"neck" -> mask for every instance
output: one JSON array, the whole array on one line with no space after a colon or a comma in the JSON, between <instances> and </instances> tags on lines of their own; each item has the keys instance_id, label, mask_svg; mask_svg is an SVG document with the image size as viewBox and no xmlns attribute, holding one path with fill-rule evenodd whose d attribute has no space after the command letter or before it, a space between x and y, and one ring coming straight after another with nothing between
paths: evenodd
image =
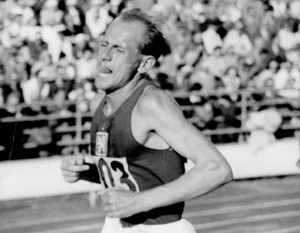
<instances>
[{"instance_id":1,"label":"neck","mask_svg":"<svg viewBox=\"0 0 300 233\"><path fill-rule=\"evenodd\" d=\"M105 109L104 107L105 115L110 115L120 107L132 94L138 87L139 86L144 82L143 79L135 79L135 78L121 88L109 93L106 93L106 100L107 98Z\"/></svg>"}]
</instances>

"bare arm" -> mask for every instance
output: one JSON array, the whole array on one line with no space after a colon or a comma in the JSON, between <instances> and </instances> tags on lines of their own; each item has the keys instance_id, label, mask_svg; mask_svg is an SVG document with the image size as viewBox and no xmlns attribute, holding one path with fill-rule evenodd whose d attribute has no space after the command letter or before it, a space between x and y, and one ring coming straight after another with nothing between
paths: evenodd
<instances>
[{"instance_id":1,"label":"bare arm","mask_svg":"<svg viewBox=\"0 0 300 233\"><path fill-rule=\"evenodd\" d=\"M159 91L152 98L148 98L148 104L144 103L143 106L147 106L149 112L144 116L148 116L147 122L149 122L149 126L161 137L167 142L167 144L184 157L192 161L196 164L190 171L186 173L178 179L165 185L143 192L142 194L144 201L144 208L147 210L162 206L168 205L193 198L211 191L224 184L232 180L232 172L227 162L215 147L206 138L200 131L186 120L178 106L172 98Z\"/></svg>"},{"instance_id":2,"label":"bare arm","mask_svg":"<svg viewBox=\"0 0 300 233\"><path fill-rule=\"evenodd\" d=\"M180 109L173 99L159 90L156 90L145 95L138 105L139 111L147 125L146 132L154 131L171 147L184 157L193 161L195 165L191 170L172 182L140 193L129 193L122 190L115 190L103 191L102 195L102 199L104 203L104 209L109 217L126 217L141 212L187 200L207 193L232 180L232 173L228 164L224 158L212 144L203 136L199 130L188 122L184 117Z\"/></svg>"}]
</instances>

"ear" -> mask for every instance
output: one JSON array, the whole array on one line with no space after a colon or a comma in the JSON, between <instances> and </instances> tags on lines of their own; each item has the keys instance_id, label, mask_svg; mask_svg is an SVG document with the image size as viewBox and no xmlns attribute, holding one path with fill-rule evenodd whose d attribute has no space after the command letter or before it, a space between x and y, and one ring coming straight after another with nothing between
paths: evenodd
<instances>
[{"instance_id":1,"label":"ear","mask_svg":"<svg viewBox=\"0 0 300 233\"><path fill-rule=\"evenodd\" d=\"M143 57L140 64L138 68L138 72L142 74L145 74L146 73L153 68L156 62L156 60L153 56L149 55L145 55L147 56L143 56Z\"/></svg>"}]
</instances>

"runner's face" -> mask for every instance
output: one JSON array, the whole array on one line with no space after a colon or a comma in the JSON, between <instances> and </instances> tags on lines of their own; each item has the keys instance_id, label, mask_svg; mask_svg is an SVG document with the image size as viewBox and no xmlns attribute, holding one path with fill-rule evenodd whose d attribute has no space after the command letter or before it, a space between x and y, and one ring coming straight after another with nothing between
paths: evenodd
<instances>
[{"instance_id":1,"label":"runner's face","mask_svg":"<svg viewBox=\"0 0 300 233\"><path fill-rule=\"evenodd\" d=\"M95 82L98 89L108 92L112 92L126 85L137 73L137 69L139 66L142 59L142 55L139 51L139 46L143 40L143 34L145 29L144 25L138 22L126 23L119 19L117 19L109 26L104 36L100 39Z\"/></svg>"}]
</instances>

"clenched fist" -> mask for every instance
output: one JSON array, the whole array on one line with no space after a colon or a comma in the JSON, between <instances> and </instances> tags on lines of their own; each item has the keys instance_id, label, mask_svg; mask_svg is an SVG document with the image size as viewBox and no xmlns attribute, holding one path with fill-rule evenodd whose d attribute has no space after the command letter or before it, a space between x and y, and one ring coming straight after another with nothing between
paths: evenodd
<instances>
[{"instance_id":1,"label":"clenched fist","mask_svg":"<svg viewBox=\"0 0 300 233\"><path fill-rule=\"evenodd\" d=\"M85 159L84 155L80 154L76 155L69 155L62 158L61 169L62 175L65 181L72 183L78 181L81 177L81 173L90 169L90 166L85 163Z\"/></svg>"},{"instance_id":2,"label":"clenched fist","mask_svg":"<svg viewBox=\"0 0 300 233\"><path fill-rule=\"evenodd\" d=\"M111 189L98 191L101 198L103 210L107 217L112 217L125 218L141 212L143 211L142 199L141 198L140 193L135 192L124 189L117 188L113 188Z\"/></svg>"}]
</instances>

